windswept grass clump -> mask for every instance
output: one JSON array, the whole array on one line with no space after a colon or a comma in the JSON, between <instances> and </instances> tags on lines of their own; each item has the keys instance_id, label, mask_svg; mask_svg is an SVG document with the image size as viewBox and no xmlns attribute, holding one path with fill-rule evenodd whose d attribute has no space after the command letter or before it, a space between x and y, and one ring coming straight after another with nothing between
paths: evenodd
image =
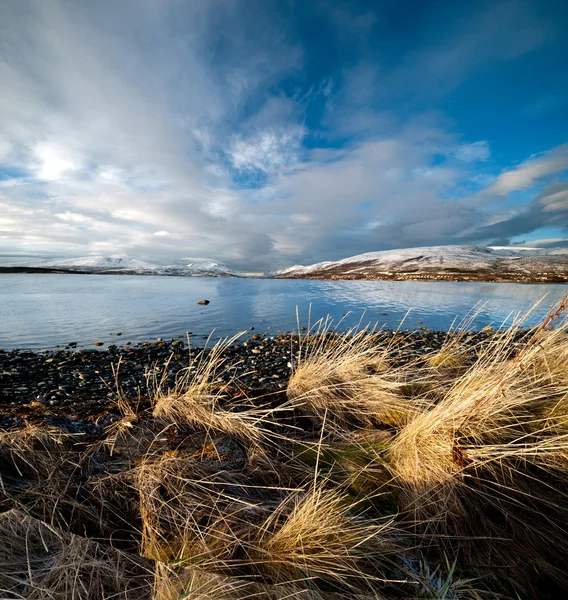
<instances>
[{"instance_id":1,"label":"windswept grass clump","mask_svg":"<svg viewBox=\"0 0 568 600\"><path fill-rule=\"evenodd\" d=\"M99 523L101 506L85 502L88 492L82 485L81 476L83 472L96 470L96 456L90 452L79 451L75 447L76 437L53 428L27 425L24 428L0 433L0 506L3 510L18 509L55 526L68 528L76 533L83 533L93 525Z\"/></svg>"},{"instance_id":2,"label":"windswept grass clump","mask_svg":"<svg viewBox=\"0 0 568 600\"><path fill-rule=\"evenodd\" d=\"M219 382L221 372L226 360L223 352L243 334L239 334L231 339L219 341L211 350L201 352L192 359L187 369L180 376L174 389L164 389L163 384L158 384L155 389L153 416L165 423L172 423L178 426L192 426L201 428L208 433L224 434L247 442L258 443L262 436L262 418L266 413L262 411L246 410L232 411L224 409L221 402L228 397L229 391L237 384L233 376Z\"/></svg>"},{"instance_id":3,"label":"windswept grass clump","mask_svg":"<svg viewBox=\"0 0 568 600\"><path fill-rule=\"evenodd\" d=\"M152 582L152 572L150 563L139 557L106 547L92 540L58 530L39 520L34 519L19 511L12 510L0 514L0 590L2 597L16 600L44 600L48 599L93 600L116 598L143 600L149 599Z\"/></svg>"},{"instance_id":4,"label":"windswept grass clump","mask_svg":"<svg viewBox=\"0 0 568 600\"><path fill-rule=\"evenodd\" d=\"M301 338L286 392L255 393L234 377L226 361L229 340L197 354L169 389L165 377L152 380L149 408L144 411L119 394L119 415L92 444L53 429L30 426L0 433L0 552L0 598L184 600L285 600L392 600L412 597L445 600L489 598L560 598L568 591L565 565L568 560L568 320L561 320L568 298L537 327L523 331L521 319L488 335L450 334L440 349L406 356L404 348L419 337L403 334L392 336L365 330L341 334L325 322Z\"/></svg>"},{"instance_id":5,"label":"windswept grass clump","mask_svg":"<svg viewBox=\"0 0 568 600\"><path fill-rule=\"evenodd\" d=\"M389 346L378 345L374 333L363 329L342 334L333 330L329 321L323 321L311 332L301 347L287 389L288 398L306 414L327 419L329 426L336 424L340 430L353 425L387 425L398 426L410 420L419 409L418 402L411 402L400 392L406 381L406 371L391 366L388 359Z\"/></svg>"},{"instance_id":6,"label":"windswept grass clump","mask_svg":"<svg viewBox=\"0 0 568 600\"><path fill-rule=\"evenodd\" d=\"M464 367L464 363L463 359L459 354L453 353L443 349L429 357L428 361L428 365L433 368L441 371L456 370Z\"/></svg>"},{"instance_id":7,"label":"windswept grass clump","mask_svg":"<svg viewBox=\"0 0 568 600\"><path fill-rule=\"evenodd\" d=\"M301 578L311 579L315 577L328 581L348 582L352 579L354 585L361 577L361 560L367 558L379 570L381 557L394 555L396 548L396 535L391 520L380 523L359 517L354 511L353 500L345 494L319 486L286 498L260 527L253 549L252 559L273 581L280 583ZM384 577L385 565L381 565Z\"/></svg>"},{"instance_id":8,"label":"windswept grass clump","mask_svg":"<svg viewBox=\"0 0 568 600\"><path fill-rule=\"evenodd\" d=\"M140 512L142 523L141 550L144 556L162 562L175 561L180 564L199 565L217 573L230 572L241 544L251 522L267 511L260 496L250 493L238 473L231 473L201 464L194 457L167 455L153 461L144 462L131 473L135 477L133 484L139 496Z\"/></svg>"},{"instance_id":9,"label":"windswept grass clump","mask_svg":"<svg viewBox=\"0 0 568 600\"><path fill-rule=\"evenodd\" d=\"M477 361L462 377L458 378L442 400L401 429L396 435L385 459L393 475L401 510L412 513L418 531L442 545L464 547L467 561L476 568L495 572L506 568L521 581L540 572L566 586L564 564L568 554L568 437L566 429L568 413L562 408L568 389L564 373L568 370L568 362L561 368L557 357L568 356L567 322L562 322L554 331L541 327L526 334L515 356L511 356L511 340L518 332L519 322L485 349Z\"/></svg>"}]
</instances>

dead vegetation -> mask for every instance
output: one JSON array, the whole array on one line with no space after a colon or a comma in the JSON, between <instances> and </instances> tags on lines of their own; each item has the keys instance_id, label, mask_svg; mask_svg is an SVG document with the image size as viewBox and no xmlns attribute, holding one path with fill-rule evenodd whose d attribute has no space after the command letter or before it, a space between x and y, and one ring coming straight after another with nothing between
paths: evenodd
<instances>
[{"instance_id":1,"label":"dead vegetation","mask_svg":"<svg viewBox=\"0 0 568 600\"><path fill-rule=\"evenodd\" d=\"M402 368L395 368L389 364L389 345L378 345L375 333L365 329L339 334L332 329L330 322L326 321L311 332L300 348L297 367L293 370L288 387L288 397L302 413L322 418L326 415L328 427L336 425L340 433L348 424L371 425L381 422L386 425L399 426L409 421L420 409L419 402L410 400L403 392L408 375L409 364Z\"/></svg>"},{"instance_id":2,"label":"dead vegetation","mask_svg":"<svg viewBox=\"0 0 568 600\"><path fill-rule=\"evenodd\" d=\"M119 394L121 416L98 440L34 426L0 433L0 598L56 599L221 600L248 598L283 600L433 598L558 598L568 590L565 569L568 552L568 324L562 317L568 298L537 327L523 331L521 318L480 344L463 334L448 336L448 344L435 354L407 360L381 332L357 331L342 335L325 324L303 336L286 394L251 395L235 378L220 381L224 344L200 354L167 390L159 377L149 381L153 399L150 409L139 410Z\"/></svg>"}]
</instances>

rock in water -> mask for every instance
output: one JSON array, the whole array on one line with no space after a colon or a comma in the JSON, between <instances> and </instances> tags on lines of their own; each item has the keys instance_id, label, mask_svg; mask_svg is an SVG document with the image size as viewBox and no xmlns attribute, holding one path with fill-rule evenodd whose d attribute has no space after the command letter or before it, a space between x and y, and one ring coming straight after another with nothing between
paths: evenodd
<instances>
[{"instance_id":1,"label":"rock in water","mask_svg":"<svg viewBox=\"0 0 568 600\"><path fill-rule=\"evenodd\" d=\"M208 300L199 300L197 303L197 304L202 305L207 305L211 302Z\"/></svg>"}]
</instances>

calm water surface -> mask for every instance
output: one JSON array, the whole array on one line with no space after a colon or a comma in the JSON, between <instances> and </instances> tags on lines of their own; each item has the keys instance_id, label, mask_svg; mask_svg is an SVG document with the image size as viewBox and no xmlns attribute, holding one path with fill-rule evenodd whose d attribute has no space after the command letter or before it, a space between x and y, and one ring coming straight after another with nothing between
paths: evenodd
<instances>
[{"instance_id":1,"label":"calm water surface","mask_svg":"<svg viewBox=\"0 0 568 600\"><path fill-rule=\"evenodd\" d=\"M423 326L434 329L447 330L455 320L463 319L477 302L484 302L475 323L476 328L500 324L512 313L526 310L537 300L549 294L527 321L528 325L536 323L552 304L568 292L568 286L555 285L413 282L356 282L127 276L36 274L0 274L0 349L44 349L75 342L81 347L90 347L97 341L122 344L191 333L195 334L192 343L199 344L215 329L214 337L224 337L254 327L254 332L272 332L297 330L296 308L300 317L300 325L307 325L311 305L311 322L328 315L338 320L348 313L342 324L347 327L361 321L395 329L410 309L402 328L411 329ZM199 299L211 300L208 306L196 305Z\"/></svg>"}]
</instances>

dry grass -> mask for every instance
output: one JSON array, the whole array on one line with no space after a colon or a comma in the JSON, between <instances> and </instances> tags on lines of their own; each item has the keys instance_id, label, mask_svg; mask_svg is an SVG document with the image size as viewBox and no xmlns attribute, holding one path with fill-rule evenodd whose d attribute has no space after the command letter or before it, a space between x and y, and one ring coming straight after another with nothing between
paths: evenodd
<instances>
[{"instance_id":1,"label":"dry grass","mask_svg":"<svg viewBox=\"0 0 568 600\"><path fill-rule=\"evenodd\" d=\"M91 453L77 451L74 447L76 436L65 434L55 429L28 425L21 429L0 433L0 506L6 509L17 508L54 525L72 528L77 532L81 531L90 523L99 521L99 513L97 509L83 502L81 484L79 480L82 472L92 470L94 457Z\"/></svg>"},{"instance_id":2,"label":"dry grass","mask_svg":"<svg viewBox=\"0 0 568 600\"><path fill-rule=\"evenodd\" d=\"M479 343L458 331L435 353L404 362L386 336L365 330L341 336L326 323L303 338L286 395L249 399L237 380L224 376L227 341L199 354L180 375L173 389L166 389L164 376L151 382L154 398L152 411L142 412L119 394L120 417L91 447L55 430L29 426L0 434L0 508L9 511L0 516L0 597L45 599L230 600L247 597L262 600L380 600L402 598L470 599L485 598L558 598L568 590L565 567L568 556L568 321L560 321L568 299L538 327L524 332L521 319Z\"/></svg>"},{"instance_id":3,"label":"dry grass","mask_svg":"<svg viewBox=\"0 0 568 600\"><path fill-rule=\"evenodd\" d=\"M0 515L0 592L4 598L35 600L57 599L76 600L108 600L116 598L143 600L150 597L149 591L152 580L151 565L139 557L120 552L84 538L63 532L13 509Z\"/></svg>"},{"instance_id":4,"label":"dry grass","mask_svg":"<svg viewBox=\"0 0 568 600\"><path fill-rule=\"evenodd\" d=\"M464 367L464 360L461 355L452 353L447 350L441 350L428 358L428 365L433 368L444 371L450 370L451 371L459 369Z\"/></svg>"},{"instance_id":5,"label":"dry grass","mask_svg":"<svg viewBox=\"0 0 568 600\"><path fill-rule=\"evenodd\" d=\"M178 600L182 598L189 600L203 600L234 599L246 597L251 585L249 582L221 576L190 568L177 568L158 562L156 566L153 588L153 600Z\"/></svg>"},{"instance_id":6,"label":"dry grass","mask_svg":"<svg viewBox=\"0 0 568 600\"><path fill-rule=\"evenodd\" d=\"M222 576L209 573L192 568L177 568L158 563L156 569L153 600L220 600L341 600L342 596L334 593L327 593L323 594L305 584L298 582L281 585L264 584L231 577ZM362 596L353 600L382 600L382 596Z\"/></svg>"},{"instance_id":7,"label":"dry grass","mask_svg":"<svg viewBox=\"0 0 568 600\"><path fill-rule=\"evenodd\" d=\"M162 562L174 561L182 565L193 565L217 573L232 573L240 563L240 556L251 535L255 525L263 520L278 503L280 491L250 486L242 474L225 471L199 462L193 458L176 454L163 456L157 460L145 462L132 472L133 484L139 496L139 503L142 522L141 551L144 556Z\"/></svg>"},{"instance_id":8,"label":"dry grass","mask_svg":"<svg viewBox=\"0 0 568 600\"><path fill-rule=\"evenodd\" d=\"M329 320L317 325L315 331L310 331L307 341L300 348L287 390L289 400L307 413L323 419L325 414L330 426L336 424L341 430L351 424L381 424L398 426L409 421L419 411L419 403L409 401L401 391L406 383L407 370L397 369L390 366L388 361L389 345L380 346L372 332L363 329L340 334L333 330Z\"/></svg>"},{"instance_id":9,"label":"dry grass","mask_svg":"<svg viewBox=\"0 0 568 600\"><path fill-rule=\"evenodd\" d=\"M564 376L568 363L561 367L557 358L565 355L568 346L567 325L565 321L552 331L542 327L526 335L520 350L514 358L510 357L512 340L518 332L519 322L483 353L466 374L457 379L443 400L402 428L395 437L386 459L396 481L401 509L412 513L418 529L428 536L436 536L442 543L460 538L467 547L471 564L516 569L518 578L527 577L527 562L564 584L563 562L568 553L568 482L566 470L568 453L568 436L563 428L567 416L562 407L568 390ZM493 555L489 561L485 555L489 540ZM554 369L542 368L550 362L555 365Z\"/></svg>"},{"instance_id":10,"label":"dry grass","mask_svg":"<svg viewBox=\"0 0 568 600\"><path fill-rule=\"evenodd\" d=\"M249 410L230 411L222 408L222 401L238 383L231 377L227 382L219 378L225 361L224 354L225 349L236 341L243 334L239 334L233 338L219 341L211 350L204 350L192 359L188 367L178 380L174 389L165 389L162 381L155 385L154 398L154 416L162 421L180 426L193 426L201 428L207 432L220 433L251 443L258 443L263 435L262 421L267 411Z\"/></svg>"},{"instance_id":11,"label":"dry grass","mask_svg":"<svg viewBox=\"0 0 568 600\"><path fill-rule=\"evenodd\" d=\"M307 491L286 498L261 526L251 554L251 560L273 581L280 583L291 580L320 578L328 581L333 580L345 583L365 578L361 569L361 561L366 557L373 561L378 569L380 558L394 554L396 547L396 537L390 520L379 524L354 515L352 499L334 490L328 490L319 484Z\"/></svg>"}]
</instances>

